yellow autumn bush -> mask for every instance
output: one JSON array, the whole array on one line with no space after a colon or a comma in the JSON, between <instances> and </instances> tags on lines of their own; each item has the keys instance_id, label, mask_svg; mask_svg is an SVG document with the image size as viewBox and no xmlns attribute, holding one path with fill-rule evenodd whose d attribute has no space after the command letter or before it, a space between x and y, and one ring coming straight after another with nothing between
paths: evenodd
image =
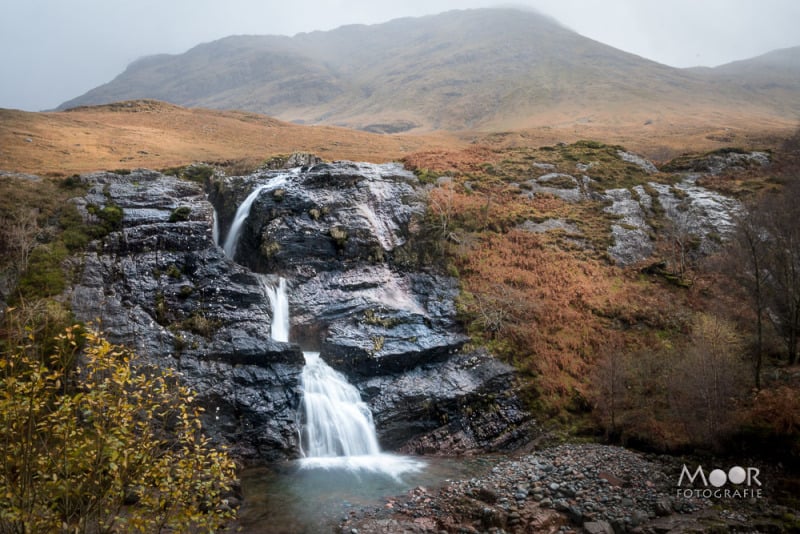
<instances>
[{"instance_id":1,"label":"yellow autumn bush","mask_svg":"<svg viewBox=\"0 0 800 534\"><path fill-rule=\"evenodd\" d=\"M208 532L217 530L236 514L225 502L235 480L235 465L225 451L215 449L202 432L198 409L192 406L192 392L179 384L174 372L135 364L136 356L131 351L111 344L94 331L82 331L74 325L57 337L48 357L42 357L32 340L7 351L0 363L0 533L56 532L77 533L124 532Z\"/></svg>"}]
</instances>

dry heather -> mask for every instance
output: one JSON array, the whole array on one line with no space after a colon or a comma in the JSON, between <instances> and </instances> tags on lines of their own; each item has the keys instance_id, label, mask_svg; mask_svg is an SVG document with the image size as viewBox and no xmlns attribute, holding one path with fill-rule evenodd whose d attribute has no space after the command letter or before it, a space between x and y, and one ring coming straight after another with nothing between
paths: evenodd
<instances>
[{"instance_id":1,"label":"dry heather","mask_svg":"<svg viewBox=\"0 0 800 534\"><path fill-rule=\"evenodd\" d=\"M349 159L359 161L382 162L412 156L412 163L421 157L431 161L419 163L420 168L442 168L455 157L454 165L471 161L477 164L492 160L491 151L540 146L587 139L622 145L656 160L665 160L681 153L716 149L725 146L769 146L786 137L797 125L791 120L777 120L770 116L730 115L722 119L712 114L687 117L674 116L646 124L647 119L629 113L625 121L602 117L588 122L559 120L557 116L542 115L526 129L502 132L466 132L385 135L328 126L300 126L252 113L185 108L151 100L139 100L101 106L80 108L67 112L33 113L0 109L0 169L17 172L63 175L107 169L164 168L198 162L259 162L273 155L302 151L312 152L327 160Z\"/></svg>"},{"instance_id":2,"label":"dry heather","mask_svg":"<svg viewBox=\"0 0 800 534\"><path fill-rule=\"evenodd\" d=\"M270 156L301 151L313 152L327 160L343 159L378 162L396 159L426 147L452 147L461 144L444 134L425 137L381 135L326 126L299 126L251 113L189 109L154 101L135 101L103 106L76 109L68 112L32 113L0 109L0 169L18 172L66 175L105 169L164 168L200 161L213 162L236 160L262 161Z\"/></svg>"}]
</instances>

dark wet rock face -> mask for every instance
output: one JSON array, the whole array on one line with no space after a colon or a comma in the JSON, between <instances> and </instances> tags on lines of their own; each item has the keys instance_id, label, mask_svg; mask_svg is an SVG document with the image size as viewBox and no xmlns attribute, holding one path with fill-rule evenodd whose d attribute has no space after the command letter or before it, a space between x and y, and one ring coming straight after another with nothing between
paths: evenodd
<instances>
[{"instance_id":1,"label":"dark wet rock face","mask_svg":"<svg viewBox=\"0 0 800 534\"><path fill-rule=\"evenodd\" d=\"M239 455L273 458L293 454L297 444L294 410L298 402L300 373L304 360L298 347L269 339L270 309L255 275L227 260L211 238L212 209L199 185L148 171L135 171L129 175L96 174L83 177L92 185L90 193L78 205L116 205L123 210L123 228L94 243L93 249L85 255L82 278L72 291L72 307L79 320L96 321L111 341L131 346L145 361L179 370L187 384L199 393L200 402L206 410L207 427L216 439L234 444ZM170 222L176 209L189 208L185 220Z\"/></svg>"},{"instance_id":2,"label":"dark wet rock face","mask_svg":"<svg viewBox=\"0 0 800 534\"><path fill-rule=\"evenodd\" d=\"M298 455L298 408L301 396L300 375L304 362L301 349L320 350L325 361L348 376L372 407L380 438L386 447L431 452L454 446L451 432L459 435L459 452L513 447L531 420L513 394L513 370L485 354L463 354L460 349L467 339L456 325L454 299L459 291L454 280L438 273L403 270L393 261L399 247L407 244L414 219L425 212L415 187L415 177L396 165L337 163L285 170L264 170L245 177L212 177L208 195L216 207L223 241L239 204L256 188L278 175L286 174L279 187L267 188L255 199L232 262L212 238L214 210L201 185L141 169L125 176L104 172L83 177L91 186L90 194L77 202L90 222L89 204L122 208L122 228L93 243L84 260L83 276L72 291L72 306L79 320L97 321L110 340L133 347L146 361L177 369L206 410L205 425L214 439L231 444L242 458L278 459ZM288 279L292 344L270 339L271 308L262 284L264 274Z\"/></svg>"},{"instance_id":3,"label":"dark wet rock face","mask_svg":"<svg viewBox=\"0 0 800 534\"><path fill-rule=\"evenodd\" d=\"M254 202L236 253L237 260L260 272L281 274L290 280L290 304L294 339L306 348L320 350L329 364L354 378L406 371L426 362L444 360L464 344L466 337L458 333L453 302L458 292L454 279L436 274L401 270L393 261L396 249L407 243L411 221L424 213L424 206L413 185L416 181L414 175L395 164L376 165L349 163L319 164L307 170L287 172L286 181L276 189L265 190ZM214 184L217 191L239 191L239 196L244 196L282 171L244 177L227 178ZM231 220L229 213L220 219Z\"/></svg>"},{"instance_id":4,"label":"dark wet rock face","mask_svg":"<svg viewBox=\"0 0 800 534\"><path fill-rule=\"evenodd\" d=\"M318 164L309 168L260 172L246 177L233 177L214 181L212 199L219 213L223 233L227 233L236 208L249 193L275 176L286 175L286 182L264 191L255 201L243 231L236 255L237 261L257 271L291 275L308 276L309 270L340 270L347 264L355 262L383 263L394 249L406 242L408 225L413 216L424 213L424 206L412 185L417 179L397 164L374 165L363 163L342 162L334 164Z\"/></svg>"}]
</instances>

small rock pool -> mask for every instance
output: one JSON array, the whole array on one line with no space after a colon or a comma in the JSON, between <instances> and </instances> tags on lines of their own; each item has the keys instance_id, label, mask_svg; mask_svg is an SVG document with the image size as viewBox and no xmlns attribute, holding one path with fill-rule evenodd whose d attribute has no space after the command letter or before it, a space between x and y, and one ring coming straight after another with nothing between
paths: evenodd
<instances>
[{"instance_id":1,"label":"small rock pool","mask_svg":"<svg viewBox=\"0 0 800 534\"><path fill-rule=\"evenodd\" d=\"M468 479L486 474L502 458L498 456L454 458L422 457L413 459L425 465L416 471L408 471L396 477L382 471L354 467L303 468L300 462L289 462L250 468L240 473L244 499L237 522L240 532L248 534L322 534L332 532L339 523L351 513L363 509L390 506L389 499L421 485L429 490L437 488L450 480Z\"/></svg>"}]
</instances>

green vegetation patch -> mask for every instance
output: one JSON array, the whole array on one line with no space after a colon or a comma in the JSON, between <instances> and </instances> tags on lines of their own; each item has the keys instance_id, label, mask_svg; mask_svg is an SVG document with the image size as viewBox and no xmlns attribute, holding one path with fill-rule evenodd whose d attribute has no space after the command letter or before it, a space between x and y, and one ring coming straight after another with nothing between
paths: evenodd
<instances>
[{"instance_id":1,"label":"green vegetation patch","mask_svg":"<svg viewBox=\"0 0 800 534\"><path fill-rule=\"evenodd\" d=\"M191 212L191 208L187 206L181 206L174 209L170 215L169 222L177 222L188 221L190 217Z\"/></svg>"},{"instance_id":2,"label":"green vegetation patch","mask_svg":"<svg viewBox=\"0 0 800 534\"><path fill-rule=\"evenodd\" d=\"M506 182L522 183L546 174L557 173L575 176L579 181L583 175L587 175L594 181L593 188L599 191L608 189L627 188L653 181L671 183L674 178L659 173L651 175L636 164L624 161L619 154L624 148L617 145L608 145L594 141L585 140L570 144L560 144L555 146L536 148L527 147L510 149L503 152L504 159L496 164L485 168L487 175L495 176ZM572 188L576 186L565 179L555 182L541 185Z\"/></svg>"},{"instance_id":3,"label":"green vegetation patch","mask_svg":"<svg viewBox=\"0 0 800 534\"><path fill-rule=\"evenodd\" d=\"M209 179L213 176L215 170L213 166L202 164L192 164L190 165L166 168L161 170L162 174L171 176L205 185Z\"/></svg>"}]
</instances>

